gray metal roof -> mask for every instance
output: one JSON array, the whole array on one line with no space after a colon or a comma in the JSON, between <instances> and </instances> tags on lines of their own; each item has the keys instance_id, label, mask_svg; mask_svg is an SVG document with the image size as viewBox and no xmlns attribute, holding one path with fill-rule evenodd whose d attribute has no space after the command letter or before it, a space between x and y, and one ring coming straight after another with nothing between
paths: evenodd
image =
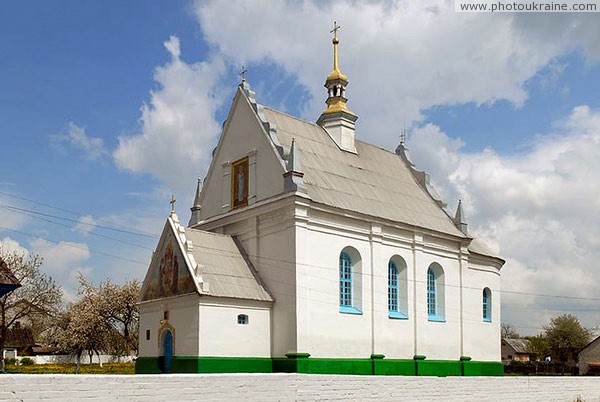
<instances>
[{"instance_id":1,"label":"gray metal roof","mask_svg":"<svg viewBox=\"0 0 600 402\"><path fill-rule=\"evenodd\" d=\"M520 353L529 353L530 347L530 343L528 339L514 338L506 338L502 340L511 347L513 348L515 352Z\"/></svg>"},{"instance_id":2,"label":"gray metal roof","mask_svg":"<svg viewBox=\"0 0 600 402\"><path fill-rule=\"evenodd\" d=\"M325 131L319 126L276 111L264 106L264 112L267 119L277 127L277 137L284 146L289 147L294 137L299 152L304 174L304 183L308 190L308 195L313 201L340 208L436 231L458 237L465 237L448 216L424 190L419 186L410 170L399 156L391 152L359 140L355 141L357 154L341 151Z\"/></svg>"},{"instance_id":3,"label":"gray metal roof","mask_svg":"<svg viewBox=\"0 0 600 402\"><path fill-rule=\"evenodd\" d=\"M209 285L209 295L219 297L226 297L266 301L273 301L273 299L265 289L260 278L249 262L247 262L242 253L231 236L194 229L186 228L185 233L187 240L191 240L193 244L193 256L198 265L198 275L202 276L203 281Z\"/></svg>"}]
</instances>

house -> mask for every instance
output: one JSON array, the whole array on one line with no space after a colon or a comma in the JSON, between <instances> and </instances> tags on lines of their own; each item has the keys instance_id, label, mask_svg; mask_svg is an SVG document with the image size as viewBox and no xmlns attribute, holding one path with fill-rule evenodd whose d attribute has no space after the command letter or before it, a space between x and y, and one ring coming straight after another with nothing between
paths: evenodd
<instances>
[{"instance_id":1,"label":"house","mask_svg":"<svg viewBox=\"0 0 600 402\"><path fill-rule=\"evenodd\" d=\"M530 349L530 343L528 339L514 338L502 338L501 349L502 361L504 364L508 364L513 361L524 362L529 362L531 354Z\"/></svg>"},{"instance_id":2,"label":"house","mask_svg":"<svg viewBox=\"0 0 600 402\"><path fill-rule=\"evenodd\" d=\"M582 349L578 354L578 360L579 374L584 375L600 375L600 337L596 337Z\"/></svg>"},{"instance_id":3,"label":"house","mask_svg":"<svg viewBox=\"0 0 600 402\"><path fill-rule=\"evenodd\" d=\"M143 283L140 305L140 338L136 372L287 372L365 374L447 375L502 374L500 347L500 269L505 262L469 232L460 201L453 215L429 183L429 175L416 169L403 142L392 152L362 141L354 126L358 116L348 108L346 90L349 80L339 67L337 27L333 30L334 67L326 79L327 107L314 124L260 104L245 78L239 84L205 180L198 181L190 220L186 228L172 207Z\"/></svg>"}]
</instances>

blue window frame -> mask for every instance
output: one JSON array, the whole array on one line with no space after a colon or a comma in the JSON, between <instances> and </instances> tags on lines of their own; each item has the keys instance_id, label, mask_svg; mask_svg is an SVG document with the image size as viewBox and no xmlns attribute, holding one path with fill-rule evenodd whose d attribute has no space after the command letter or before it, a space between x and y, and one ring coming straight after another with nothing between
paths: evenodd
<instances>
[{"instance_id":1,"label":"blue window frame","mask_svg":"<svg viewBox=\"0 0 600 402\"><path fill-rule=\"evenodd\" d=\"M352 307L352 260L349 254L343 251L340 255L339 265L340 285L340 307Z\"/></svg>"},{"instance_id":2,"label":"blue window frame","mask_svg":"<svg viewBox=\"0 0 600 402\"><path fill-rule=\"evenodd\" d=\"M430 318L437 315L437 303L436 296L437 288L436 277L435 273L432 268L429 268L427 272L427 300L428 314Z\"/></svg>"},{"instance_id":3,"label":"blue window frame","mask_svg":"<svg viewBox=\"0 0 600 402\"><path fill-rule=\"evenodd\" d=\"M483 319L486 322L491 322L491 292L489 288L484 288L483 290L482 297Z\"/></svg>"},{"instance_id":4,"label":"blue window frame","mask_svg":"<svg viewBox=\"0 0 600 402\"><path fill-rule=\"evenodd\" d=\"M399 285L398 270L396 264L391 260L388 267L388 309L390 313L394 312L398 313L398 305Z\"/></svg>"}]
</instances>

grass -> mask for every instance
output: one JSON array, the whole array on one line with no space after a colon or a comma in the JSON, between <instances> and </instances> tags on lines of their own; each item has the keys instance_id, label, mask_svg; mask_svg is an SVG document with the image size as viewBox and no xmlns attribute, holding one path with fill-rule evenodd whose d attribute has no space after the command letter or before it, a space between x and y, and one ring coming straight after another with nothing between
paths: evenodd
<instances>
[{"instance_id":1,"label":"grass","mask_svg":"<svg viewBox=\"0 0 600 402\"><path fill-rule=\"evenodd\" d=\"M6 365L5 372L11 374L75 374L76 368L76 364L40 364L38 365L25 366L21 365ZM97 364L81 364L80 374L135 374L135 363L131 362L132 363L105 363L102 368Z\"/></svg>"}]
</instances>

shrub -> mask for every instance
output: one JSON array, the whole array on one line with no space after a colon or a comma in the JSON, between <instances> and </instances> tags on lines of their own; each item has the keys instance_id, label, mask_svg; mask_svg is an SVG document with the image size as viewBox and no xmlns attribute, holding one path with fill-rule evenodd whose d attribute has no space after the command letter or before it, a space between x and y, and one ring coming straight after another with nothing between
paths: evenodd
<instances>
[{"instance_id":1,"label":"shrub","mask_svg":"<svg viewBox=\"0 0 600 402\"><path fill-rule=\"evenodd\" d=\"M26 357L25 357L21 359L20 363L24 366L30 366L35 365L35 361L33 359Z\"/></svg>"},{"instance_id":2,"label":"shrub","mask_svg":"<svg viewBox=\"0 0 600 402\"><path fill-rule=\"evenodd\" d=\"M15 358L6 358L5 360L4 358L5 365L15 365L17 363L17 359Z\"/></svg>"}]
</instances>

